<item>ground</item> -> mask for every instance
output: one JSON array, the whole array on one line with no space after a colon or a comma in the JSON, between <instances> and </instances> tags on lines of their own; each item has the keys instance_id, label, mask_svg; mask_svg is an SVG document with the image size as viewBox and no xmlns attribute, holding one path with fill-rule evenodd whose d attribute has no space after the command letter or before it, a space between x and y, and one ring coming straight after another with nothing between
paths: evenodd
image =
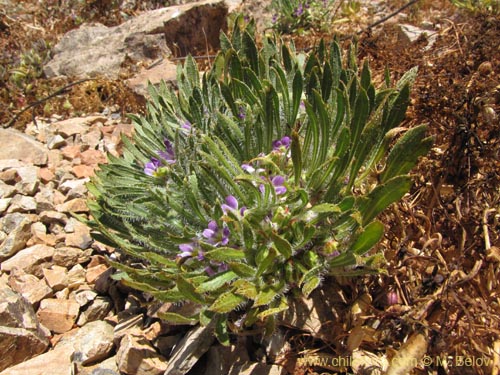
<instances>
[{"instance_id":1,"label":"ground","mask_svg":"<svg viewBox=\"0 0 500 375\"><path fill-rule=\"evenodd\" d=\"M367 9L351 16L350 22L340 23L329 30L297 33L287 37L295 40L298 48L312 45L322 37L331 38L336 31L344 43L348 43L352 34L357 34L359 59L369 59L375 78L381 80L387 66L394 81L415 65L420 69L412 93L412 103L402 126L406 128L423 123L429 124L429 132L435 139L433 148L414 171L414 185L409 195L381 215L386 227L386 235L380 246L387 260L387 274L347 280L335 280L344 298L344 311L339 311L339 337L318 341L303 333L291 330L286 335L291 348L285 359L318 352L343 356L345 348L339 342L355 341L360 333L347 323L351 317L353 302L364 300L364 321L359 348L368 352L390 354L399 350L410 335L420 332L428 342L427 355L431 358L447 358L450 362L417 367L414 374L490 374L494 369L478 359L499 359L500 341L500 130L498 118L500 110L500 17L490 12L471 12L459 9L446 1L419 1L394 18L372 29L366 27L376 20L376 13ZM50 100L39 101L74 81L70 80L44 80L39 70L50 49L61 35L87 19L113 25L142 10L164 5L161 1L147 1L119 10L117 1L90 1L61 6L51 0L14 2L4 1L6 10L0 11L0 47L2 51L0 70L0 123L21 129L35 116L46 116L55 113L65 116L102 111L105 107L118 106L123 113L144 111L143 103L135 98L121 81L98 80L76 84ZM418 25L426 24L433 31L410 44L401 37L396 21ZM244 10L261 19L270 16L260 3L245 1ZM294 366L296 375L335 370L310 365ZM376 4L388 14L405 4L401 1L389 2L380 1ZM23 107L38 101L39 105L15 118ZM431 46L430 37L435 31L436 41ZM376 325L377 335L367 338ZM469 357L471 362L456 362Z\"/></svg>"}]
</instances>

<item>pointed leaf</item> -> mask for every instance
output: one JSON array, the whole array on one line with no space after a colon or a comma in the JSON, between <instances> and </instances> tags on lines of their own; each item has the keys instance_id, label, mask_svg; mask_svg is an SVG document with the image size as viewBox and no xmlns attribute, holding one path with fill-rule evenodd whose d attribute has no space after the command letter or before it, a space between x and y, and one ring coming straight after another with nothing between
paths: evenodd
<instances>
[{"instance_id":1,"label":"pointed leaf","mask_svg":"<svg viewBox=\"0 0 500 375\"><path fill-rule=\"evenodd\" d=\"M230 291L222 294L217 298L209 308L209 310L219 313L226 313L230 312L240 305L246 301L246 298L239 295L234 294L234 292Z\"/></svg>"},{"instance_id":2,"label":"pointed leaf","mask_svg":"<svg viewBox=\"0 0 500 375\"><path fill-rule=\"evenodd\" d=\"M373 221L365 227L363 231L356 240L349 250L357 255L363 255L371 249L374 245L378 243L382 236L384 232L384 227L382 223L378 221Z\"/></svg>"}]
</instances>

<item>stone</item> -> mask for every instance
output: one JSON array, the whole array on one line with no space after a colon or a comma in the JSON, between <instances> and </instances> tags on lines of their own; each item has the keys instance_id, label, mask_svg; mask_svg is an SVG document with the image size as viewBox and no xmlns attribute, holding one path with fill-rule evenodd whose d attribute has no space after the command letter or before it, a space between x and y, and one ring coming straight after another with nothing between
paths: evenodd
<instances>
[{"instance_id":1,"label":"stone","mask_svg":"<svg viewBox=\"0 0 500 375\"><path fill-rule=\"evenodd\" d=\"M437 39L438 32L426 30L409 24L399 24L399 39L402 43L407 44L413 43L422 37L426 37L427 41L427 44L424 50L430 49Z\"/></svg>"},{"instance_id":2,"label":"stone","mask_svg":"<svg viewBox=\"0 0 500 375\"><path fill-rule=\"evenodd\" d=\"M68 160L73 161L81 156L80 155L80 154L82 150L82 146L80 145L74 144L76 145L68 145L61 149L61 152L64 158Z\"/></svg>"},{"instance_id":3,"label":"stone","mask_svg":"<svg viewBox=\"0 0 500 375\"><path fill-rule=\"evenodd\" d=\"M102 152L98 150L91 149L89 149L81 153L81 160L82 164L89 166L96 166L99 164L103 164L107 162L107 159L103 152Z\"/></svg>"},{"instance_id":4,"label":"stone","mask_svg":"<svg viewBox=\"0 0 500 375\"><path fill-rule=\"evenodd\" d=\"M114 343L119 344L123 337L127 334L140 334L142 331L144 318L142 314L133 315L133 314L121 319L118 323L114 328Z\"/></svg>"},{"instance_id":5,"label":"stone","mask_svg":"<svg viewBox=\"0 0 500 375\"><path fill-rule=\"evenodd\" d=\"M16 183L19 178L19 176L16 170L17 169L7 169L9 170L1 171L0 174L0 180L6 183L7 184L12 185Z\"/></svg>"},{"instance_id":6,"label":"stone","mask_svg":"<svg viewBox=\"0 0 500 375\"><path fill-rule=\"evenodd\" d=\"M40 168L38 172L38 176L42 183L46 184L54 180L55 179L55 175L50 168L44 167L46 168Z\"/></svg>"},{"instance_id":7,"label":"stone","mask_svg":"<svg viewBox=\"0 0 500 375\"><path fill-rule=\"evenodd\" d=\"M68 217L63 213L55 211L49 210L48 211L44 211L39 214L39 218L41 222L47 225L55 223L66 224L68 220Z\"/></svg>"},{"instance_id":8,"label":"stone","mask_svg":"<svg viewBox=\"0 0 500 375\"><path fill-rule=\"evenodd\" d=\"M48 158L47 150L44 145L31 137L16 130L12 129L0 129L0 139L2 139L2 146L0 149L0 159L17 159L21 161L39 166L47 164Z\"/></svg>"},{"instance_id":9,"label":"stone","mask_svg":"<svg viewBox=\"0 0 500 375\"><path fill-rule=\"evenodd\" d=\"M90 249L83 250L79 248L63 246L55 249L53 257L53 263L59 266L67 267L71 267L75 265L87 262L90 258L92 250Z\"/></svg>"},{"instance_id":10,"label":"stone","mask_svg":"<svg viewBox=\"0 0 500 375\"><path fill-rule=\"evenodd\" d=\"M79 264L77 264L70 269L68 273L68 283L69 283L68 287L72 289L75 289L84 284L85 284L85 269Z\"/></svg>"},{"instance_id":11,"label":"stone","mask_svg":"<svg viewBox=\"0 0 500 375\"><path fill-rule=\"evenodd\" d=\"M89 119L85 117L76 117L70 118L65 120L56 122L52 124L55 133L62 136L64 139L75 135L80 134L80 135L84 134L88 131L90 123Z\"/></svg>"},{"instance_id":12,"label":"stone","mask_svg":"<svg viewBox=\"0 0 500 375\"><path fill-rule=\"evenodd\" d=\"M37 208L37 204L35 198L33 197L17 194L11 199L9 207L7 211L8 213L12 213L17 212L24 213L35 212Z\"/></svg>"},{"instance_id":13,"label":"stone","mask_svg":"<svg viewBox=\"0 0 500 375\"><path fill-rule=\"evenodd\" d=\"M51 188L43 187L36 193L34 198L36 202L37 206L37 212L50 211L55 210L55 205L56 197L55 195L57 191Z\"/></svg>"},{"instance_id":14,"label":"stone","mask_svg":"<svg viewBox=\"0 0 500 375\"><path fill-rule=\"evenodd\" d=\"M6 239L0 244L0 262L16 254L19 250L23 249L27 242L30 237L30 228L32 220L26 216L22 216L22 220L16 225L15 229L11 230L3 230L8 234Z\"/></svg>"},{"instance_id":15,"label":"stone","mask_svg":"<svg viewBox=\"0 0 500 375\"><path fill-rule=\"evenodd\" d=\"M78 178L87 178L93 176L95 173L96 168L92 166L85 165L81 164L83 165L77 165L72 168L72 173Z\"/></svg>"},{"instance_id":16,"label":"stone","mask_svg":"<svg viewBox=\"0 0 500 375\"><path fill-rule=\"evenodd\" d=\"M116 362L116 357L114 356L94 365L82 366L78 366L78 375L120 375Z\"/></svg>"},{"instance_id":17,"label":"stone","mask_svg":"<svg viewBox=\"0 0 500 375\"><path fill-rule=\"evenodd\" d=\"M86 272L86 279L87 283L91 284L95 283L98 278L107 271L109 267L103 264L99 264L99 265L87 269Z\"/></svg>"},{"instance_id":18,"label":"stone","mask_svg":"<svg viewBox=\"0 0 500 375\"><path fill-rule=\"evenodd\" d=\"M168 83L175 83L177 76L177 65L169 60L165 60L160 63L150 68L145 68L133 77L127 80L126 82L129 88L137 94L144 97L149 97L148 88L149 83L157 86L162 80ZM116 139L112 140L116 143Z\"/></svg>"},{"instance_id":19,"label":"stone","mask_svg":"<svg viewBox=\"0 0 500 375\"><path fill-rule=\"evenodd\" d=\"M102 138L102 132L98 129L93 129L87 133L83 135L82 134L81 141L82 143L88 146L92 149L97 149Z\"/></svg>"},{"instance_id":20,"label":"stone","mask_svg":"<svg viewBox=\"0 0 500 375\"><path fill-rule=\"evenodd\" d=\"M107 27L101 24L84 25L65 34L54 48L54 57L43 69L48 78L62 75L67 76L83 77L104 75L110 78L118 78L122 66L126 59L134 64L140 62L149 64L161 57L171 55L167 43L174 47L176 42L181 53L185 54L199 50L219 47L219 32L225 27L228 8L224 1L218 0L208 0L187 4L163 8L145 12L115 27Z\"/></svg>"},{"instance_id":21,"label":"stone","mask_svg":"<svg viewBox=\"0 0 500 375\"><path fill-rule=\"evenodd\" d=\"M63 333L68 331L73 328L79 313L80 306L76 301L57 299L45 299L41 301L40 306L37 312L37 316L41 324L53 332L58 333Z\"/></svg>"},{"instance_id":22,"label":"stone","mask_svg":"<svg viewBox=\"0 0 500 375\"><path fill-rule=\"evenodd\" d=\"M256 374L275 375L286 375L287 371L283 367L276 365L270 365L262 363L253 362L249 362L239 366L234 366L227 375L252 375Z\"/></svg>"},{"instance_id":23,"label":"stone","mask_svg":"<svg viewBox=\"0 0 500 375\"><path fill-rule=\"evenodd\" d=\"M56 206L57 211L71 213L71 212L78 213L82 213L89 212L89 210L86 204L86 200L82 198L75 198L63 203Z\"/></svg>"},{"instance_id":24,"label":"stone","mask_svg":"<svg viewBox=\"0 0 500 375\"><path fill-rule=\"evenodd\" d=\"M66 145L66 141L61 135L57 134L50 137L49 138L47 141L47 146L49 150L59 149Z\"/></svg>"},{"instance_id":25,"label":"stone","mask_svg":"<svg viewBox=\"0 0 500 375\"><path fill-rule=\"evenodd\" d=\"M15 187L7 184L5 182L1 181L0 182L0 198L8 198L13 196L17 191Z\"/></svg>"},{"instance_id":26,"label":"stone","mask_svg":"<svg viewBox=\"0 0 500 375\"><path fill-rule=\"evenodd\" d=\"M42 265L51 259L54 253L54 248L46 245L38 244L22 250L12 257L1 264L0 269L4 272L11 272L15 268L21 269L25 272L40 277L42 276Z\"/></svg>"},{"instance_id":27,"label":"stone","mask_svg":"<svg viewBox=\"0 0 500 375\"><path fill-rule=\"evenodd\" d=\"M91 290L79 290L74 294L74 298L77 303L82 307L83 307L89 304L93 301L95 300L98 295L95 291Z\"/></svg>"},{"instance_id":28,"label":"stone","mask_svg":"<svg viewBox=\"0 0 500 375\"><path fill-rule=\"evenodd\" d=\"M38 304L42 299L52 296L52 290L47 284L44 279L40 279L33 275L27 274L21 270L14 269L9 276L8 283L12 290L20 294L33 306L38 306Z\"/></svg>"},{"instance_id":29,"label":"stone","mask_svg":"<svg viewBox=\"0 0 500 375\"><path fill-rule=\"evenodd\" d=\"M214 345L209 350L207 354L207 363L204 375L211 375L228 374L231 368L231 367L251 361L250 360L248 353L243 345L229 345L231 346Z\"/></svg>"},{"instance_id":30,"label":"stone","mask_svg":"<svg viewBox=\"0 0 500 375\"><path fill-rule=\"evenodd\" d=\"M79 317L77 321L77 326L83 326L89 322L100 320L104 319L112 309L112 303L110 298L102 296L100 296L90 303L86 308L82 310Z\"/></svg>"},{"instance_id":31,"label":"stone","mask_svg":"<svg viewBox=\"0 0 500 375\"><path fill-rule=\"evenodd\" d=\"M87 176L82 178L72 180L68 180L63 183L59 186L59 191L66 195L69 199L80 198L84 197L88 191L86 185L90 180ZM79 165L72 168L80 167L91 168L93 172L94 168L92 167L88 167L83 165Z\"/></svg>"},{"instance_id":32,"label":"stone","mask_svg":"<svg viewBox=\"0 0 500 375\"><path fill-rule=\"evenodd\" d=\"M90 234L90 229L85 225L77 221L74 225L74 232L67 234L65 241L65 245L68 247L74 247L79 248L83 250L89 248L91 245L93 240Z\"/></svg>"},{"instance_id":33,"label":"stone","mask_svg":"<svg viewBox=\"0 0 500 375\"><path fill-rule=\"evenodd\" d=\"M68 375L74 373L73 368L76 361L90 363L107 357L111 352L113 348L112 340L110 344L110 337L109 324L105 322L93 322L77 330L72 331L63 335L59 342L55 345L54 349L25 362L9 368L5 371L0 373L0 375Z\"/></svg>"},{"instance_id":34,"label":"stone","mask_svg":"<svg viewBox=\"0 0 500 375\"><path fill-rule=\"evenodd\" d=\"M204 327L200 326L195 327L190 330L183 339L179 342L174 351L169 359L167 367L165 370L165 375L185 375L209 349L215 339L213 323L211 323Z\"/></svg>"},{"instance_id":35,"label":"stone","mask_svg":"<svg viewBox=\"0 0 500 375\"><path fill-rule=\"evenodd\" d=\"M51 268L47 268L43 269L43 274L47 284L51 287L53 291L58 291L63 289L67 287L69 283L68 280L68 270L64 267L59 266L55 265L52 265Z\"/></svg>"},{"instance_id":36,"label":"stone","mask_svg":"<svg viewBox=\"0 0 500 375\"><path fill-rule=\"evenodd\" d=\"M27 360L37 355L42 353L47 349L49 342L37 319L32 306L20 295L11 290L7 285L0 280L0 372L9 367ZM11 349L16 347L16 351Z\"/></svg>"},{"instance_id":37,"label":"stone","mask_svg":"<svg viewBox=\"0 0 500 375\"><path fill-rule=\"evenodd\" d=\"M20 167L16 169L16 171L20 178L20 180L15 186L17 192L21 194L32 196L37 192L40 183L39 174L39 168L35 166L26 166L24 167Z\"/></svg>"},{"instance_id":38,"label":"stone","mask_svg":"<svg viewBox=\"0 0 500 375\"><path fill-rule=\"evenodd\" d=\"M13 198L0 198L0 215L6 212L9 206L12 199Z\"/></svg>"},{"instance_id":39,"label":"stone","mask_svg":"<svg viewBox=\"0 0 500 375\"><path fill-rule=\"evenodd\" d=\"M143 337L126 334L121 340L116 357L117 359L118 369L122 372L129 375L159 375L165 372L167 368L166 358L156 352L153 346L146 340Z\"/></svg>"}]
</instances>

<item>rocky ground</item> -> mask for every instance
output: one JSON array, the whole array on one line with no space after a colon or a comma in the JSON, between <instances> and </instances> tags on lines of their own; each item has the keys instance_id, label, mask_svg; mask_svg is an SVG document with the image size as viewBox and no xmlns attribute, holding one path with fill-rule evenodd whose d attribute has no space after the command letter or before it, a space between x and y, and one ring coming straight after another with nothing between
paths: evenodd
<instances>
[{"instance_id":1,"label":"rocky ground","mask_svg":"<svg viewBox=\"0 0 500 375\"><path fill-rule=\"evenodd\" d=\"M1 1L0 26L3 67L8 66L39 39L59 41L67 31L80 29L78 16L106 24L90 30L125 44L126 53L110 59L100 73L86 82L56 70L56 59L45 65L45 75L55 74L53 79L33 78L15 81L0 69L0 121L6 128L0 130L0 370L0 374L207 374L254 374L373 373L395 362L394 358L421 358L411 373L420 374L498 374L500 370L500 190L499 122L500 98L499 17L493 14L460 12L446 1L420 2L371 30L366 26L400 8L402 2L367 2L351 21L334 27L345 42L359 31L359 58L369 58L375 78L381 81L386 65L395 79L417 64L420 73L412 94L412 103L404 127L426 122L436 140L431 153L419 163L411 194L382 215L387 234L381 244L387 260L388 275L330 280L308 300L297 301L271 340L252 334L235 336L231 347L223 348L201 327L167 325L157 318L158 311L188 312L196 306L159 304L113 280L106 258L115 258L114 250L94 241L79 217L87 218L87 182L107 153L120 154L121 135L130 136L133 128L124 113L144 111L144 81L162 78L170 79L184 52L182 46L167 43L151 34L126 31L144 12L166 4L157 1L122 3L120 10L109 1L69 8L47 0L43 9L38 3ZM243 1L241 10L257 17L262 31L271 16L261 2ZM331 38L333 29L292 35L299 48L311 46L322 37ZM217 45L194 46L193 53L212 55ZM148 46L149 54L129 58L137 45ZM347 358L349 362L335 363L338 358ZM32 102L34 107L21 113Z\"/></svg>"}]
</instances>

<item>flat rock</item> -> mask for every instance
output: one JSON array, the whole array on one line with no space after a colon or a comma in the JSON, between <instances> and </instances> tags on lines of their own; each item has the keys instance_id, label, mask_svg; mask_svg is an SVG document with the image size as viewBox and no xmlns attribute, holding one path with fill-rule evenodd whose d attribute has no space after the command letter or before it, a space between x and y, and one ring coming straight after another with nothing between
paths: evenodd
<instances>
[{"instance_id":1,"label":"flat rock","mask_svg":"<svg viewBox=\"0 0 500 375\"><path fill-rule=\"evenodd\" d=\"M83 250L79 248L63 246L55 249L53 257L53 261L55 265L66 267L71 267L75 265L87 262L90 258L91 253L92 249Z\"/></svg>"},{"instance_id":2,"label":"flat rock","mask_svg":"<svg viewBox=\"0 0 500 375\"><path fill-rule=\"evenodd\" d=\"M7 211L8 213L12 213L16 212L25 213L35 212L37 209L37 203L34 197L27 196L19 194L17 194L11 199L9 207Z\"/></svg>"},{"instance_id":3,"label":"flat rock","mask_svg":"<svg viewBox=\"0 0 500 375\"><path fill-rule=\"evenodd\" d=\"M11 272L15 268L21 269L25 272L37 276L41 276L42 272L41 265L50 260L54 253L54 248L46 245L38 244L22 250L12 257L1 264L0 269L5 272Z\"/></svg>"},{"instance_id":4,"label":"flat rock","mask_svg":"<svg viewBox=\"0 0 500 375\"><path fill-rule=\"evenodd\" d=\"M162 80L166 82L176 82L177 65L168 60L165 60L160 63L150 68L145 68L133 77L127 80L127 84L135 93L144 97L148 97L148 84L158 85Z\"/></svg>"},{"instance_id":5,"label":"flat rock","mask_svg":"<svg viewBox=\"0 0 500 375\"><path fill-rule=\"evenodd\" d=\"M37 312L37 316L41 324L53 332L58 333L63 333L72 329L77 317L79 313L80 306L76 301L57 299L45 299L40 302L40 307Z\"/></svg>"},{"instance_id":6,"label":"flat rock","mask_svg":"<svg viewBox=\"0 0 500 375\"><path fill-rule=\"evenodd\" d=\"M33 196L37 191L40 183L39 172L39 167L33 166L27 166L21 167L15 169L20 179L20 180L15 186L18 193L26 195Z\"/></svg>"},{"instance_id":7,"label":"flat rock","mask_svg":"<svg viewBox=\"0 0 500 375\"><path fill-rule=\"evenodd\" d=\"M0 372L8 367L27 360L45 351L49 344L48 340L39 324L32 306L19 294L14 292L4 283L0 279ZM16 347L16 351L11 349Z\"/></svg>"},{"instance_id":8,"label":"flat rock","mask_svg":"<svg viewBox=\"0 0 500 375\"><path fill-rule=\"evenodd\" d=\"M12 256L22 249L23 249L31 235L30 228L32 221L29 217L23 216L20 222L16 225L14 229L10 231L5 231L8 233L7 237L0 245L0 262Z\"/></svg>"},{"instance_id":9,"label":"flat rock","mask_svg":"<svg viewBox=\"0 0 500 375\"><path fill-rule=\"evenodd\" d=\"M0 129L0 139L2 139L2 146L0 149L0 159L16 159L36 165L43 165L47 164L48 158L47 148L41 143L29 136L13 129Z\"/></svg>"},{"instance_id":10,"label":"flat rock","mask_svg":"<svg viewBox=\"0 0 500 375\"><path fill-rule=\"evenodd\" d=\"M121 339L119 348L117 352L117 359L118 369L123 373L130 375L159 375L165 372L167 368L167 359L157 353L153 346L145 339L143 337L127 334Z\"/></svg>"},{"instance_id":11,"label":"flat rock","mask_svg":"<svg viewBox=\"0 0 500 375\"><path fill-rule=\"evenodd\" d=\"M94 300L85 308L81 312L79 317L77 321L77 326L83 326L90 322L102 320L108 315L112 308L112 302L109 297L99 296Z\"/></svg>"},{"instance_id":12,"label":"flat rock","mask_svg":"<svg viewBox=\"0 0 500 375\"><path fill-rule=\"evenodd\" d=\"M40 279L33 275L24 273L25 271L14 269L9 276L8 281L9 286L16 292L22 295L30 304L34 306L38 305L41 300L52 295L52 289L47 284L44 279Z\"/></svg>"},{"instance_id":13,"label":"flat rock","mask_svg":"<svg viewBox=\"0 0 500 375\"><path fill-rule=\"evenodd\" d=\"M121 67L127 58L134 63L141 62L150 63L161 57L170 55L168 44L172 46L176 43L184 55L190 50L200 49L204 50L209 47L217 47L219 42L219 32L225 25L228 8L224 1L218 0L208 0L198 2L158 9L142 13L118 26L108 27L100 24L84 25L65 34L54 49L54 57L44 68L44 72L48 77L63 76L71 76L84 77L102 75L112 78L118 78Z\"/></svg>"}]
</instances>

